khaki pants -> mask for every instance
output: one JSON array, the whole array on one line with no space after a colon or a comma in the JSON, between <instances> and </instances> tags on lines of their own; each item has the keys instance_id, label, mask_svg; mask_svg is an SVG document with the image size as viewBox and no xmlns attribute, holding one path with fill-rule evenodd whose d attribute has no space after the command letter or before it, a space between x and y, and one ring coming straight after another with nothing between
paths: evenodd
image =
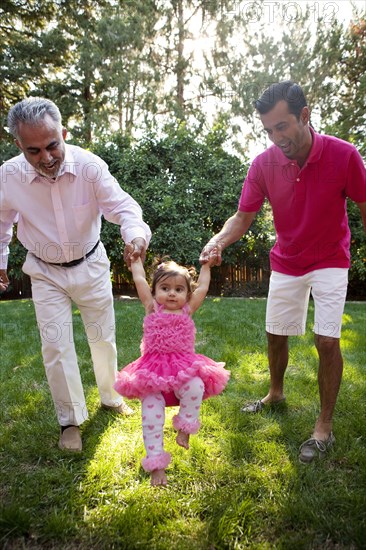
<instances>
[{"instance_id":1,"label":"khaki pants","mask_svg":"<svg viewBox=\"0 0 366 550\"><path fill-rule=\"evenodd\" d=\"M42 345L42 352L47 378L60 425L79 425L87 419L88 415L74 343L72 320L72 301L77 305L84 325L91 353L95 376L102 403L112 406L120 405L122 399L113 388L117 369L117 359L115 339L115 320L108 258L101 242L95 252L88 258L75 267L59 267L47 264L29 252L22 270L31 277L32 294Z\"/></svg>"}]
</instances>

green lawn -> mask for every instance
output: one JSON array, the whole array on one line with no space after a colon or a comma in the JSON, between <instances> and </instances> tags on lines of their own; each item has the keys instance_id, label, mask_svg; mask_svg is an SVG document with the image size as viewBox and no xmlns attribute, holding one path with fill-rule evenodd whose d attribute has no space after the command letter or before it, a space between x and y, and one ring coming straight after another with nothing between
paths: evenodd
<instances>
[{"instance_id":1,"label":"green lawn","mask_svg":"<svg viewBox=\"0 0 366 550\"><path fill-rule=\"evenodd\" d=\"M148 476L140 466L143 450L138 400L131 403L137 414L125 419L100 409L88 349L79 314L75 309L75 337L90 416L82 429L84 452L79 455L63 453L57 449L58 428L44 373L32 301L0 302L1 326L0 491L0 547L6 549L40 548L51 549L159 549L163 550L236 549L366 549L366 368L365 363L366 307L365 303L346 303L342 344L345 362L344 375L335 416L334 430L337 442L333 452L322 462L305 466L298 463L298 447L310 434L318 411L317 358L312 339L310 308L307 336L290 339L290 364L286 377L287 404L257 415L240 414L240 406L248 400L262 397L268 389L268 378L264 327L265 299L208 299L195 316L197 331L197 351L226 362L233 375L223 395L204 402L201 415L202 429L192 439L189 452L177 446L171 423L175 408L167 409L166 448L174 457L168 471L169 487L151 489ZM139 356L143 309L138 300L116 301L117 338L120 367Z\"/></svg>"}]
</instances>

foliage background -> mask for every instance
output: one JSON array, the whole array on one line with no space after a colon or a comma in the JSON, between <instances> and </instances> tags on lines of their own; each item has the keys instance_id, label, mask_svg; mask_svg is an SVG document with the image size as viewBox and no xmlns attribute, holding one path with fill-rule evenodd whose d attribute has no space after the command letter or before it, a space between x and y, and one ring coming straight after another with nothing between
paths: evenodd
<instances>
[{"instance_id":1,"label":"foliage background","mask_svg":"<svg viewBox=\"0 0 366 550\"><path fill-rule=\"evenodd\" d=\"M6 127L6 114L11 105L28 95L49 97L59 105L72 142L90 148L106 160L121 186L138 200L153 231L150 255L167 254L184 263L195 264L201 247L235 210L247 168L256 151L266 146L261 126L253 113L253 101L270 82L291 78L303 86L312 110L312 122L316 130L328 132L353 143L366 156L366 26L364 1L354 1L352 19L345 26L339 16L347 1L323 2L241 2L226 0L99 0L35 0L25 3L20 0L6 0L0 7L0 163L17 153ZM255 266L268 266L268 252L274 236L269 211L265 206L247 235L225 252L225 262L232 265L245 261ZM352 233L350 287L353 295L365 296L366 264L366 239L357 208L349 204L349 216ZM129 280L121 261L122 244L117 228L103 224L103 238L115 269ZM15 241L10 258L10 275L19 279L24 250Z\"/></svg>"}]
</instances>

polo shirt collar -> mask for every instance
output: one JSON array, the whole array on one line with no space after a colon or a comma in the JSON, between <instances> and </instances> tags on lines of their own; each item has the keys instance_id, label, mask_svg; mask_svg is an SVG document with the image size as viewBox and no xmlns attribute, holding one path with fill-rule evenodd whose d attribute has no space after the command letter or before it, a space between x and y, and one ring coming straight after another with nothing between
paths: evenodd
<instances>
[{"instance_id":1,"label":"polo shirt collar","mask_svg":"<svg viewBox=\"0 0 366 550\"><path fill-rule=\"evenodd\" d=\"M323 150L323 140L321 135L316 132L310 127L309 127L312 137L312 144L309 155L306 161L306 164L313 163L317 162L320 158ZM287 158L283 153L280 148L275 145L271 146L275 149L278 160L280 165L285 165L295 162L292 160Z\"/></svg>"},{"instance_id":2,"label":"polo shirt collar","mask_svg":"<svg viewBox=\"0 0 366 550\"><path fill-rule=\"evenodd\" d=\"M65 158L60 170L58 177L62 177L65 173L69 173L76 176L76 169L75 160L72 154L71 149L69 145L65 144ZM37 178L45 177L36 171L34 167L27 161L24 156L25 170L25 178L27 183L30 184Z\"/></svg>"},{"instance_id":3,"label":"polo shirt collar","mask_svg":"<svg viewBox=\"0 0 366 550\"><path fill-rule=\"evenodd\" d=\"M323 150L323 139L321 135L316 132L310 127L310 133L311 131L313 142L312 140L312 145L308 158L306 162L309 163L313 163L318 162L322 154Z\"/></svg>"}]
</instances>

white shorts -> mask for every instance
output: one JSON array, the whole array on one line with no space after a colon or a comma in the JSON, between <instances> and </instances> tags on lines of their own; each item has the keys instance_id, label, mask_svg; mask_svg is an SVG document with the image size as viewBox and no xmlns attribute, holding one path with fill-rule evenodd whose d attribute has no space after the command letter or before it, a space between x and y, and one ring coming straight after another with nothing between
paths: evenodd
<instances>
[{"instance_id":1,"label":"white shorts","mask_svg":"<svg viewBox=\"0 0 366 550\"><path fill-rule=\"evenodd\" d=\"M342 318L346 296L348 280L348 268L326 268L313 271L302 276L292 276L276 272L271 273L266 315L266 332L273 334L291 336L301 335L305 333L307 314L310 292L313 298L315 310L314 321L314 333L340 339Z\"/></svg>"}]
</instances>

